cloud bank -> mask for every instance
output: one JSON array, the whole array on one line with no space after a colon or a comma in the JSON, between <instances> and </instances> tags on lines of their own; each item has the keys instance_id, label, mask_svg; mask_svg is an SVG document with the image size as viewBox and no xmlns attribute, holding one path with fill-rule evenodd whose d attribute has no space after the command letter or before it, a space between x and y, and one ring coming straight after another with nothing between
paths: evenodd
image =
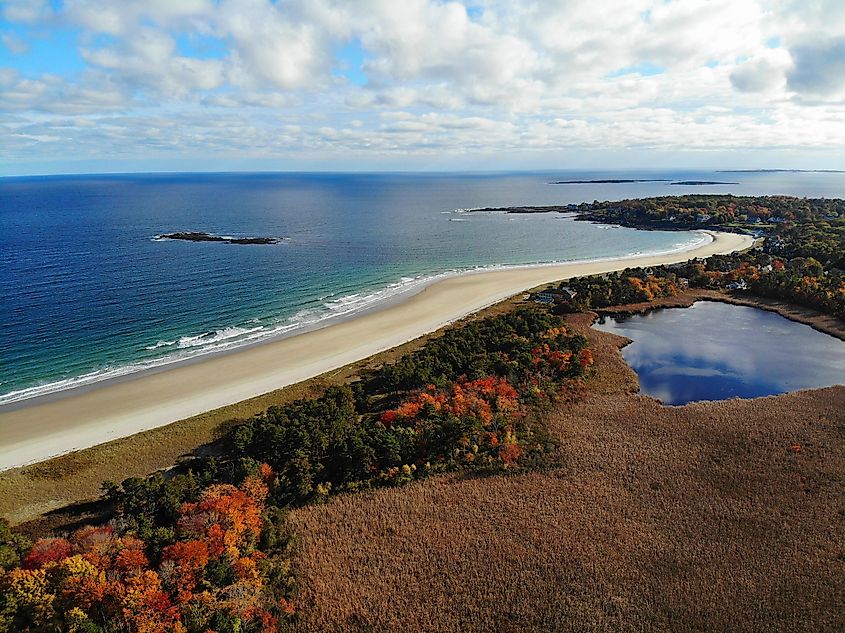
<instances>
[{"instance_id":1,"label":"cloud bank","mask_svg":"<svg viewBox=\"0 0 845 633\"><path fill-rule=\"evenodd\" d=\"M163 160L217 160L222 164L350 167L387 161L394 167L435 164L444 157L453 165L515 166L508 156L551 167L580 152L624 152L631 156L686 154L730 156L730 151L818 154L828 167L842 166L845 137L845 6L840 0L563 0L450 2L427 0L149 0L142 2L67 0L61 3L11 0L4 3L0 33L0 123L3 129L5 171L14 174L16 165L46 165L56 157L150 167Z\"/></svg>"}]
</instances>

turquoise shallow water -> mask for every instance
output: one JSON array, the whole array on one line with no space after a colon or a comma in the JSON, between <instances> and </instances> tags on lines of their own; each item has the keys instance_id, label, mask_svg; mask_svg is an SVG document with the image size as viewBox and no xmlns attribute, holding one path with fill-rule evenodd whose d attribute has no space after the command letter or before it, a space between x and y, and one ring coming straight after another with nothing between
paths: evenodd
<instances>
[{"instance_id":1,"label":"turquoise shallow water","mask_svg":"<svg viewBox=\"0 0 845 633\"><path fill-rule=\"evenodd\" d=\"M503 174L187 174L0 178L0 404L205 353L227 349L323 322L328 317L353 314L408 291L434 275L477 267L600 258L676 249L701 238L696 234L639 231L580 223L560 215L466 214L460 209L523 204L552 204L702 191L702 187L673 187L661 182L614 185L549 185L552 180L620 177L619 172ZM842 174L742 175L743 184L706 191L842 195ZM277 245L251 246L152 240L156 234L190 229L225 235L269 235L290 238ZM624 178L720 179L697 173L630 172Z\"/></svg>"}]
</instances>

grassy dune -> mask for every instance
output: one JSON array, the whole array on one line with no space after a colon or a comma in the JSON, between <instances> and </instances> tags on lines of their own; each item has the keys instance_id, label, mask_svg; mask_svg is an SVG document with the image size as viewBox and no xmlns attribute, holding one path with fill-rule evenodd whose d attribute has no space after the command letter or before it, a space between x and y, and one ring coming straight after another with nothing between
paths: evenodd
<instances>
[{"instance_id":1,"label":"grassy dune","mask_svg":"<svg viewBox=\"0 0 845 633\"><path fill-rule=\"evenodd\" d=\"M338 498L328 504L294 511L290 520L300 539L295 564L300 584L301 631L643 631L820 631L845 629L845 388L837 387L748 401L738 400L671 408L635 394L636 378L617 352L622 338L588 330L600 372L586 399L550 414L549 423L562 442L564 466L551 472L492 478L443 477L404 488ZM575 317L586 330L585 317Z\"/></svg>"}]
</instances>

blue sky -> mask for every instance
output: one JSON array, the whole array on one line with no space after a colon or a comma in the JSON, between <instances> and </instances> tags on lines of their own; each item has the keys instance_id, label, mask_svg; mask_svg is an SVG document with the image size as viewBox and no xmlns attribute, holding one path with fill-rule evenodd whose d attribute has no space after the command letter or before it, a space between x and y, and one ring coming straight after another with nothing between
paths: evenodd
<instances>
[{"instance_id":1,"label":"blue sky","mask_svg":"<svg viewBox=\"0 0 845 633\"><path fill-rule=\"evenodd\" d=\"M835 0L659 0L475 1L466 3L428 0L147 0L141 3L100 0L8 0L0 7L0 124L3 128L0 174L114 171L246 169L523 169L585 167L758 167L845 168L845 3Z\"/></svg>"}]
</instances>

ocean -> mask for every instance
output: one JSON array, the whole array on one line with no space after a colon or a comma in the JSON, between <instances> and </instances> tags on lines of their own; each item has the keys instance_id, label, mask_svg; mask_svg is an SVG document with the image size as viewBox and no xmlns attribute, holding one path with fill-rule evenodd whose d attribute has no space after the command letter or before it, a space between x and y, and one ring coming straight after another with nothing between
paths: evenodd
<instances>
[{"instance_id":1,"label":"ocean","mask_svg":"<svg viewBox=\"0 0 845 633\"><path fill-rule=\"evenodd\" d=\"M229 173L0 177L0 406L49 393L293 333L374 308L416 290L438 276L471 269L615 257L685 248L702 239L699 233L643 231L578 222L565 215L469 214L466 209L515 205L561 204L690 193L780 194L837 197L845 196L845 173L762 173L570 171L565 172L433 174ZM271 236L285 239L269 246L155 240L155 236L174 231L199 231L228 236ZM549 184L559 180L644 179L740 181L732 185L682 186L661 182L613 184Z\"/></svg>"}]
</instances>

